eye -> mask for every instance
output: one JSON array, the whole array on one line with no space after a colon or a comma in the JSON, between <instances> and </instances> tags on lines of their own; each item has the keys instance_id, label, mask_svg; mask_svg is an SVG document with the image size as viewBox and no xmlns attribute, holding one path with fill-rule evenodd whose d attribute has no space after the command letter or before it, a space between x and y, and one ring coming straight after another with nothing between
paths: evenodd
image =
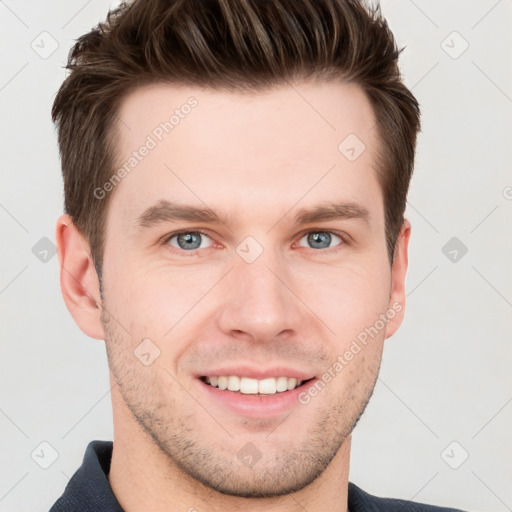
<instances>
[{"instance_id":1,"label":"eye","mask_svg":"<svg viewBox=\"0 0 512 512\"><path fill-rule=\"evenodd\" d=\"M330 245L334 238L340 240L340 243L336 245L340 245L345 242L341 237L329 231L310 231L303 236L299 241L299 245L302 240L306 239L306 243L311 244L311 248L318 249L326 249L330 248Z\"/></svg>"},{"instance_id":2,"label":"eye","mask_svg":"<svg viewBox=\"0 0 512 512\"><path fill-rule=\"evenodd\" d=\"M165 243L174 247L188 252L193 251L197 249L202 249L207 248L211 246L211 239L204 233L200 231L184 231L172 234L166 239ZM205 239L209 239L210 243L209 245L204 245L201 241Z\"/></svg>"}]
</instances>

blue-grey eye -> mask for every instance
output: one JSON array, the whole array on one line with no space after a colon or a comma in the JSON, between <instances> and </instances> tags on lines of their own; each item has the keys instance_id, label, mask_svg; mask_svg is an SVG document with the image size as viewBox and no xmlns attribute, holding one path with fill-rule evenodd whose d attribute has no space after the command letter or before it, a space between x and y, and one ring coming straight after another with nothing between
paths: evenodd
<instances>
[{"instance_id":1,"label":"blue-grey eye","mask_svg":"<svg viewBox=\"0 0 512 512\"><path fill-rule=\"evenodd\" d=\"M340 237L331 232L325 231L312 231L303 236L299 242L306 239L311 248L319 249L323 249L328 248L333 240L333 237L341 242L343 241Z\"/></svg>"},{"instance_id":2,"label":"blue-grey eye","mask_svg":"<svg viewBox=\"0 0 512 512\"><path fill-rule=\"evenodd\" d=\"M209 237L203 233L196 231L188 231L184 232L178 233L169 238L167 243L172 246L186 251L209 247L209 245L205 245L201 243L203 238L209 240Z\"/></svg>"}]
</instances>

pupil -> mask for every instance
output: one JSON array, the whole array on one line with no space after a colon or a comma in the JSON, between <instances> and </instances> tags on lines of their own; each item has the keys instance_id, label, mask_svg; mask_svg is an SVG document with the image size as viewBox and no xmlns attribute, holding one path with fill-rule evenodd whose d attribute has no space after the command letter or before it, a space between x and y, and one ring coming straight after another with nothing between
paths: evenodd
<instances>
[{"instance_id":1,"label":"pupil","mask_svg":"<svg viewBox=\"0 0 512 512\"><path fill-rule=\"evenodd\" d=\"M185 248L183 249L189 248L195 249L199 247L200 243L198 234L185 233L178 236L178 242L181 248ZM195 241L196 245L197 246L191 247L190 246L190 244L194 244ZM183 242L184 247L182 247L182 243L180 242ZM199 240L199 244L197 243Z\"/></svg>"},{"instance_id":2,"label":"pupil","mask_svg":"<svg viewBox=\"0 0 512 512\"><path fill-rule=\"evenodd\" d=\"M317 233L313 233L308 236L309 240L308 241L316 248L320 247L316 244L320 244L321 248L325 248L329 246L330 242L331 236L329 233L323 232L319 232Z\"/></svg>"}]
</instances>

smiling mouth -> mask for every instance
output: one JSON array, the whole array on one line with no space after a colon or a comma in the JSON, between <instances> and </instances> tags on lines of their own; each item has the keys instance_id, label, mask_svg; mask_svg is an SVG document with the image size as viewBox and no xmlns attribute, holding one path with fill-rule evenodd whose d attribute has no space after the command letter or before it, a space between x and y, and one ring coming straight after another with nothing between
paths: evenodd
<instances>
[{"instance_id":1,"label":"smiling mouth","mask_svg":"<svg viewBox=\"0 0 512 512\"><path fill-rule=\"evenodd\" d=\"M230 391L234 393L249 395L264 396L279 394L296 389L313 379L301 380L292 377L290 378L285 376L274 378L257 379L230 375L231 376L204 376L200 377L201 381L210 386L222 390Z\"/></svg>"}]
</instances>

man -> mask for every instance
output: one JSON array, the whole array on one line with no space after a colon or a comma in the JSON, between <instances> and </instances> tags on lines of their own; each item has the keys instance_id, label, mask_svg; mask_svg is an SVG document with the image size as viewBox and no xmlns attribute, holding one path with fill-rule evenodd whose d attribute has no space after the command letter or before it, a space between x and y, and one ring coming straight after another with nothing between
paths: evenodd
<instances>
[{"instance_id":1,"label":"man","mask_svg":"<svg viewBox=\"0 0 512 512\"><path fill-rule=\"evenodd\" d=\"M349 481L350 435L373 393L385 340L397 330L404 316L409 222L403 217L420 121L418 103L399 78L397 45L378 9L370 9L355 0L211 0L141 0L121 6L94 30L80 38L70 54L69 73L55 100L52 116L58 127L65 191L65 214L56 223L63 299L79 327L92 338L105 339L112 387L114 443L95 441L88 446L83 463L51 511L285 511L449 510L405 501L372 497Z\"/></svg>"}]
</instances>

